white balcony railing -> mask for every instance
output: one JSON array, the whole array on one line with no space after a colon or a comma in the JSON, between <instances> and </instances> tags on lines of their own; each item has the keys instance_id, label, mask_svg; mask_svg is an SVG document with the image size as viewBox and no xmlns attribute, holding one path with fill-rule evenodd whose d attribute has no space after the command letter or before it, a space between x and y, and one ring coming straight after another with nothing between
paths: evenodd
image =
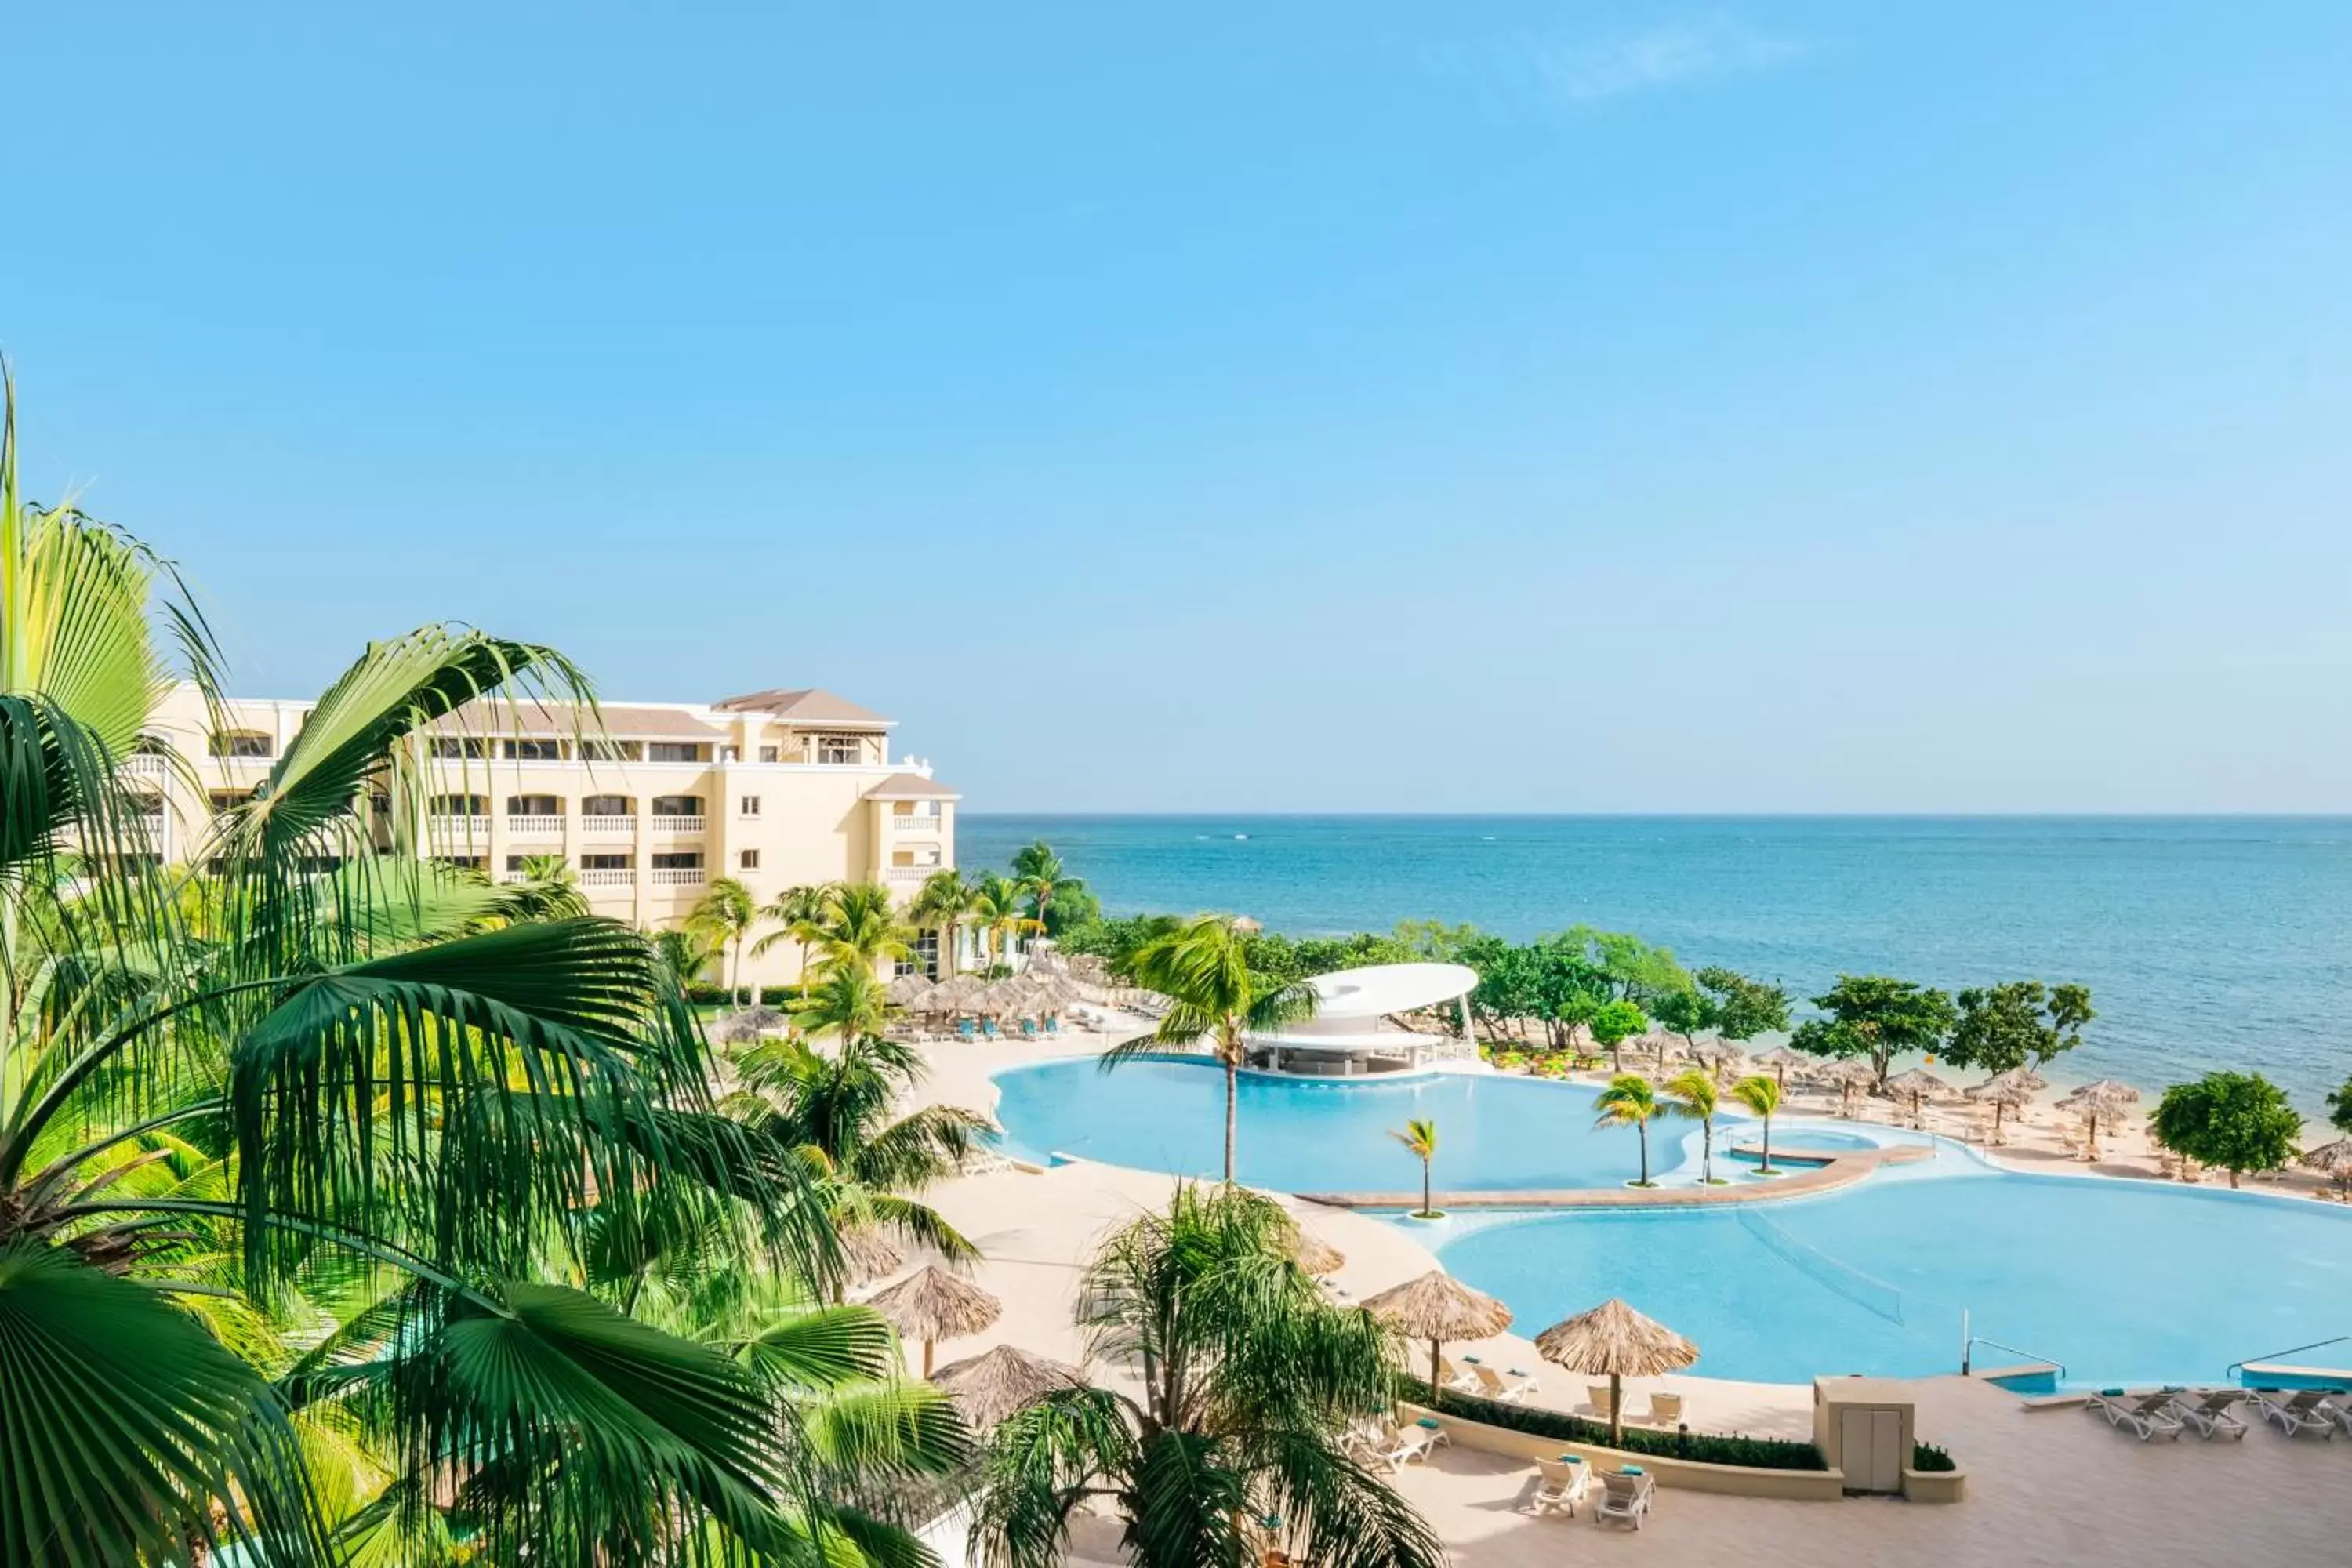
<instances>
[{"instance_id":1,"label":"white balcony railing","mask_svg":"<svg viewBox=\"0 0 2352 1568\"><path fill-rule=\"evenodd\" d=\"M651 884L659 887L682 887L701 885L706 879L706 870L702 868L656 868L650 870Z\"/></svg>"},{"instance_id":2,"label":"white balcony railing","mask_svg":"<svg viewBox=\"0 0 2352 1568\"><path fill-rule=\"evenodd\" d=\"M591 868L579 871L579 882L584 887L626 887L634 885L635 872L633 868Z\"/></svg>"},{"instance_id":3,"label":"white balcony railing","mask_svg":"<svg viewBox=\"0 0 2352 1568\"><path fill-rule=\"evenodd\" d=\"M507 818L507 831L511 836L531 837L562 837L566 819L562 816L509 814Z\"/></svg>"},{"instance_id":4,"label":"white balcony railing","mask_svg":"<svg viewBox=\"0 0 2352 1568\"><path fill-rule=\"evenodd\" d=\"M499 878L499 882L506 885L519 885L527 883L531 879L530 874L522 869L502 871Z\"/></svg>"},{"instance_id":5,"label":"white balcony railing","mask_svg":"<svg viewBox=\"0 0 2352 1568\"><path fill-rule=\"evenodd\" d=\"M123 759L123 771L128 774L143 777L161 777L167 769L163 756L149 753L132 753Z\"/></svg>"},{"instance_id":6,"label":"white balcony railing","mask_svg":"<svg viewBox=\"0 0 2352 1568\"><path fill-rule=\"evenodd\" d=\"M942 818L935 815L909 815L904 816L893 815L888 819L891 832L906 834L911 833L938 834Z\"/></svg>"},{"instance_id":7,"label":"white balcony railing","mask_svg":"<svg viewBox=\"0 0 2352 1568\"><path fill-rule=\"evenodd\" d=\"M594 837L607 837L632 835L635 831L636 820L635 815L583 815L579 820L583 836Z\"/></svg>"},{"instance_id":8,"label":"white balcony railing","mask_svg":"<svg viewBox=\"0 0 2352 1568\"><path fill-rule=\"evenodd\" d=\"M654 832L657 834L678 835L697 835L706 830L706 818L702 816L674 816L656 815L649 819Z\"/></svg>"},{"instance_id":9,"label":"white balcony railing","mask_svg":"<svg viewBox=\"0 0 2352 1568\"><path fill-rule=\"evenodd\" d=\"M429 818L429 830L436 837L488 842L492 822L487 815L472 816L436 816Z\"/></svg>"},{"instance_id":10,"label":"white balcony railing","mask_svg":"<svg viewBox=\"0 0 2352 1568\"><path fill-rule=\"evenodd\" d=\"M933 873L942 868L938 865L917 867L887 867L883 869L883 878L886 884L894 886L920 885Z\"/></svg>"}]
</instances>

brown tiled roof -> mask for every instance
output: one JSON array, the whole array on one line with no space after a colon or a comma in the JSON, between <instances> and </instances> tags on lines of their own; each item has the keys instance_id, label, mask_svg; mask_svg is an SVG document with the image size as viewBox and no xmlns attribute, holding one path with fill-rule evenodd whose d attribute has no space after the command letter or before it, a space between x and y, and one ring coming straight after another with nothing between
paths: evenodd
<instances>
[{"instance_id":1,"label":"brown tiled roof","mask_svg":"<svg viewBox=\"0 0 2352 1568\"><path fill-rule=\"evenodd\" d=\"M724 699L712 706L717 710L767 712L796 723L826 723L854 726L888 726L892 721L878 714L819 689L773 689Z\"/></svg>"},{"instance_id":2,"label":"brown tiled roof","mask_svg":"<svg viewBox=\"0 0 2352 1568\"><path fill-rule=\"evenodd\" d=\"M961 799L960 793L944 784L912 773L899 772L890 775L865 793L863 799L875 800Z\"/></svg>"},{"instance_id":3,"label":"brown tiled roof","mask_svg":"<svg viewBox=\"0 0 2352 1568\"><path fill-rule=\"evenodd\" d=\"M593 735L599 728L608 736L635 738L724 739L728 732L678 708L602 704L593 714L584 708L530 701L506 702L488 700L468 703L435 724L436 732L478 735Z\"/></svg>"}]
</instances>

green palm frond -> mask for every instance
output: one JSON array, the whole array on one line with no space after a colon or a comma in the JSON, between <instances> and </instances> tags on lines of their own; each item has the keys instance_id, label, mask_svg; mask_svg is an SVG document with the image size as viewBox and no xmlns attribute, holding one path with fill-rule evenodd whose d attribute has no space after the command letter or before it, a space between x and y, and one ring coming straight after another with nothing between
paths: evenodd
<instances>
[{"instance_id":1,"label":"green palm frond","mask_svg":"<svg viewBox=\"0 0 2352 1568\"><path fill-rule=\"evenodd\" d=\"M830 1391L858 1382L884 1378L896 1370L896 1340L887 1324L867 1307L845 1305L809 1310L768 1325L742 1343L738 1355L769 1385L793 1389Z\"/></svg>"}]
</instances>

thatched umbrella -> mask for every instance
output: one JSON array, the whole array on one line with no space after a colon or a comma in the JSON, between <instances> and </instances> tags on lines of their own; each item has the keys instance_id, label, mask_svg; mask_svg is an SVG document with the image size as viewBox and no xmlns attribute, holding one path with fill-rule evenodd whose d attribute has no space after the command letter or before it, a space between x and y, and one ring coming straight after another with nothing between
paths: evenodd
<instances>
[{"instance_id":1,"label":"thatched umbrella","mask_svg":"<svg viewBox=\"0 0 2352 1568\"><path fill-rule=\"evenodd\" d=\"M1431 1358L1430 1384L1433 1399L1440 1384L1437 1371L1442 1342L1483 1339L1502 1332L1513 1321L1510 1310L1499 1301L1470 1288L1440 1270L1433 1270L1415 1279L1369 1298L1361 1305L1412 1340L1428 1340Z\"/></svg>"},{"instance_id":2,"label":"thatched umbrella","mask_svg":"<svg viewBox=\"0 0 2352 1568\"><path fill-rule=\"evenodd\" d=\"M712 1040L725 1044L746 1044L783 1029L789 1022L786 1015L773 1009L756 1005L729 1014L714 1022L709 1031Z\"/></svg>"},{"instance_id":3,"label":"thatched umbrella","mask_svg":"<svg viewBox=\"0 0 2352 1568\"><path fill-rule=\"evenodd\" d=\"M1540 1355L1570 1371L1591 1375L1607 1375L1610 1381L1612 1446L1622 1442L1622 1378L1628 1376L1654 1376L1687 1368L1700 1357L1696 1344L1615 1298L1546 1330L1535 1340Z\"/></svg>"},{"instance_id":4,"label":"thatched umbrella","mask_svg":"<svg viewBox=\"0 0 2352 1568\"><path fill-rule=\"evenodd\" d=\"M965 974L954 977L935 986L929 996L927 1005L931 1010L950 1015L969 1010L974 1003L987 989L987 984L974 975Z\"/></svg>"},{"instance_id":5,"label":"thatched umbrella","mask_svg":"<svg viewBox=\"0 0 2352 1568\"><path fill-rule=\"evenodd\" d=\"M2337 1184L2342 1200L2352 1204L2352 1140L2338 1140L2305 1152L2300 1157L2300 1163L2332 1179Z\"/></svg>"},{"instance_id":6,"label":"thatched umbrella","mask_svg":"<svg viewBox=\"0 0 2352 1568\"><path fill-rule=\"evenodd\" d=\"M930 996L938 988L934 982L918 971L910 970L895 977L886 988L886 997L892 1003L915 1012L928 1011Z\"/></svg>"},{"instance_id":7,"label":"thatched umbrella","mask_svg":"<svg viewBox=\"0 0 2352 1568\"><path fill-rule=\"evenodd\" d=\"M1016 1412L1059 1390L1084 1386L1084 1379L1074 1367L1002 1344L982 1354L953 1363L929 1374L930 1383L950 1394L974 1432L986 1433Z\"/></svg>"},{"instance_id":8,"label":"thatched umbrella","mask_svg":"<svg viewBox=\"0 0 2352 1568\"><path fill-rule=\"evenodd\" d=\"M892 1273L904 1265L904 1256L893 1243L877 1230L866 1226L841 1231L839 1240L849 1284L859 1285Z\"/></svg>"},{"instance_id":9,"label":"thatched umbrella","mask_svg":"<svg viewBox=\"0 0 2352 1568\"><path fill-rule=\"evenodd\" d=\"M1345 1263L1345 1255L1333 1246L1310 1233L1300 1230L1294 1254L1297 1262L1308 1274L1318 1277L1335 1274Z\"/></svg>"},{"instance_id":10,"label":"thatched umbrella","mask_svg":"<svg viewBox=\"0 0 2352 1568\"><path fill-rule=\"evenodd\" d=\"M1785 1090L1788 1072L1791 1068L1804 1069L1815 1062L1815 1058L1784 1046L1772 1047L1752 1057L1749 1063L1753 1067L1770 1069L1781 1088Z\"/></svg>"},{"instance_id":11,"label":"thatched umbrella","mask_svg":"<svg viewBox=\"0 0 2352 1568\"><path fill-rule=\"evenodd\" d=\"M920 1340L923 1349L922 1375L930 1376L936 1341L975 1334L992 1325L1002 1314L1003 1303L992 1295L934 1265L927 1265L908 1279L875 1295L867 1303L898 1329L902 1337Z\"/></svg>"},{"instance_id":12,"label":"thatched umbrella","mask_svg":"<svg viewBox=\"0 0 2352 1568\"><path fill-rule=\"evenodd\" d=\"M2004 1110L2020 1109L2035 1101L2035 1090L2023 1080L2010 1074L2002 1074L1962 1090L1964 1097L1979 1103L1991 1103L1995 1109L1994 1133L1999 1134Z\"/></svg>"},{"instance_id":13,"label":"thatched umbrella","mask_svg":"<svg viewBox=\"0 0 2352 1568\"><path fill-rule=\"evenodd\" d=\"M1855 1088L1876 1081L1875 1070L1870 1063L1855 1059L1832 1059L1812 1070L1809 1076L1816 1082L1835 1086L1841 1093L1841 1115L1851 1115L1851 1096Z\"/></svg>"},{"instance_id":14,"label":"thatched umbrella","mask_svg":"<svg viewBox=\"0 0 2352 1568\"><path fill-rule=\"evenodd\" d=\"M2113 1079L2100 1079L2074 1089L2062 1099L2060 1104L2073 1109L2084 1117L2088 1133L2085 1158L2096 1159L2096 1141L2100 1121L2104 1119L2112 1122L2126 1108L2140 1100L2140 1091L2133 1086Z\"/></svg>"},{"instance_id":15,"label":"thatched umbrella","mask_svg":"<svg viewBox=\"0 0 2352 1568\"><path fill-rule=\"evenodd\" d=\"M1944 1092L1949 1087L1943 1079L1927 1070L1915 1068L1896 1076L1886 1082L1885 1089L1890 1094L1909 1096L1913 1116L1918 1116L1921 1099L1926 1095Z\"/></svg>"}]
</instances>

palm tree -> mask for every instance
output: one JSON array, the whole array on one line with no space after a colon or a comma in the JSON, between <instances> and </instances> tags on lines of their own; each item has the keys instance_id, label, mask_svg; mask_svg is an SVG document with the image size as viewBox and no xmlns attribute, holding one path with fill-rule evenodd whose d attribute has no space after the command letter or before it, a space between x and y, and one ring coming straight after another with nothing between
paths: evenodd
<instances>
[{"instance_id":1,"label":"palm tree","mask_svg":"<svg viewBox=\"0 0 2352 1568\"><path fill-rule=\"evenodd\" d=\"M896 1007L888 999L886 987L870 967L851 964L826 966L814 985L787 1005L805 1032L814 1037L837 1036L845 1039L882 1036Z\"/></svg>"},{"instance_id":2,"label":"palm tree","mask_svg":"<svg viewBox=\"0 0 2352 1568\"><path fill-rule=\"evenodd\" d=\"M1066 1560L1071 1516L1094 1500L1108 1500L1125 1518L1124 1548L1139 1568L1244 1568L1278 1542L1291 1559L1347 1568L1435 1568L1446 1561L1443 1545L1409 1505L1349 1452L1340 1436L1352 1420L1388 1410L1392 1394L1391 1337L1370 1313L1332 1304L1286 1254L1296 1232L1277 1205L1240 1189L1181 1187L1166 1211L1148 1214L1108 1237L1092 1259L1082 1282L1079 1321L1088 1334L1089 1356L1117 1363L1141 1384L1139 1396L1092 1386L1058 1391L1008 1417L995 1431L982 1467L971 1547L988 1568L1048 1568Z\"/></svg>"},{"instance_id":3,"label":"palm tree","mask_svg":"<svg viewBox=\"0 0 2352 1568\"><path fill-rule=\"evenodd\" d=\"M520 870L524 880L506 896L510 918L524 920L573 918L589 914L590 909L575 871L565 856L559 854L524 856Z\"/></svg>"},{"instance_id":4,"label":"palm tree","mask_svg":"<svg viewBox=\"0 0 2352 1568\"><path fill-rule=\"evenodd\" d=\"M260 1568L356 1561L336 1498L365 1468L324 1441L362 1414L376 1426L378 1519L464 1489L482 1562L677 1560L713 1537L802 1562L852 1538L900 1563L912 1540L846 1513L781 1428L755 1373L718 1352L629 1321L592 1292L535 1281L591 1200L619 1227L678 1235L754 1212L793 1265L828 1244L805 1170L751 1162L752 1142L708 1110L705 1050L647 941L600 919L520 921L449 937L452 900L492 919L495 889L466 891L414 858L414 828L434 776L422 735L469 700L589 696L578 672L549 648L436 626L373 647L322 695L249 801L220 816L184 869L159 870L127 801L120 761L144 742L167 666L150 633L149 599L171 572L115 530L18 498L12 384L0 432L0 1335L11 1349L0 1426L0 1562L91 1567L201 1560L226 1544ZM333 1352L286 1377L266 1302L334 1320ZM326 1313L310 1283L327 1263L333 1274L383 1276L387 1310ZM210 693L215 656L199 619L176 599L163 606L191 674Z\"/></svg>"},{"instance_id":5,"label":"palm tree","mask_svg":"<svg viewBox=\"0 0 2352 1568\"><path fill-rule=\"evenodd\" d=\"M1637 1074L1619 1074L1595 1097L1596 1128L1633 1124L1639 1133L1641 1156L1640 1178L1633 1185L1645 1188L1654 1185L1649 1175L1647 1155L1647 1125L1662 1110L1649 1081Z\"/></svg>"},{"instance_id":6,"label":"palm tree","mask_svg":"<svg viewBox=\"0 0 2352 1568\"><path fill-rule=\"evenodd\" d=\"M1432 1202L1432 1166L1437 1148L1437 1131L1433 1120L1415 1119L1408 1121L1403 1129L1391 1131L1390 1136L1402 1143L1421 1161L1423 1168L1423 1201L1419 1213L1412 1217L1427 1219L1436 1217Z\"/></svg>"},{"instance_id":7,"label":"palm tree","mask_svg":"<svg viewBox=\"0 0 2352 1568\"><path fill-rule=\"evenodd\" d=\"M944 868L927 878L908 908L908 919L919 928L934 930L939 933L940 979L951 978L955 972L957 937L961 923L974 913L978 901L977 890L965 881L959 869Z\"/></svg>"},{"instance_id":8,"label":"palm tree","mask_svg":"<svg viewBox=\"0 0 2352 1568\"><path fill-rule=\"evenodd\" d=\"M730 1005L737 1005L744 946L760 918L759 905L745 884L736 878L721 877L713 880L688 915L686 923L727 947L730 954L728 982Z\"/></svg>"},{"instance_id":9,"label":"palm tree","mask_svg":"<svg viewBox=\"0 0 2352 1568\"><path fill-rule=\"evenodd\" d=\"M1206 1039L1225 1073L1223 1179L1230 1185L1235 1179L1238 1072L1245 1058L1247 1032L1268 1033L1314 1015L1318 994L1305 983L1281 981L1249 969L1247 935L1229 915L1201 915L1141 945L1128 959L1129 973L1136 984L1167 996L1171 1006L1153 1033L1116 1046L1100 1058L1107 1070L1167 1046L1193 1047Z\"/></svg>"},{"instance_id":10,"label":"palm tree","mask_svg":"<svg viewBox=\"0 0 2352 1568\"><path fill-rule=\"evenodd\" d=\"M1672 1114L1699 1121L1703 1131L1702 1184L1716 1184L1711 1170L1713 1122L1719 1106L1717 1086L1712 1074L1703 1068L1688 1068L1666 1081L1662 1088Z\"/></svg>"},{"instance_id":11,"label":"palm tree","mask_svg":"<svg viewBox=\"0 0 2352 1568\"><path fill-rule=\"evenodd\" d=\"M1009 965L1012 951L1011 941L1024 931L1038 930L1038 921L1024 910L1026 889L1017 880L992 874L982 879L976 886L973 913L981 927L993 941L994 963Z\"/></svg>"},{"instance_id":12,"label":"palm tree","mask_svg":"<svg viewBox=\"0 0 2352 1568\"><path fill-rule=\"evenodd\" d=\"M667 973L677 989L682 991L698 983L719 951L702 932L684 927L668 927L651 932L649 937Z\"/></svg>"},{"instance_id":13,"label":"palm tree","mask_svg":"<svg viewBox=\"0 0 2352 1568\"><path fill-rule=\"evenodd\" d=\"M1767 1175L1776 1173L1769 1161L1769 1144L1771 1120L1781 1105L1780 1084L1770 1075L1756 1075L1740 1079L1730 1089L1734 1099L1762 1121L1762 1159L1758 1173Z\"/></svg>"},{"instance_id":14,"label":"palm tree","mask_svg":"<svg viewBox=\"0 0 2352 1568\"><path fill-rule=\"evenodd\" d=\"M782 928L759 939L751 949L753 958L759 958L782 941L796 942L800 952L799 984L805 994L810 980L810 950L822 938L822 926L831 907L835 888L832 884L795 886L785 889L760 911L761 920Z\"/></svg>"},{"instance_id":15,"label":"palm tree","mask_svg":"<svg viewBox=\"0 0 2352 1568\"><path fill-rule=\"evenodd\" d=\"M880 883L837 884L832 890L824 918L820 922L821 968L858 967L871 973L885 960L901 961L912 956L908 940L915 932L902 921L891 892Z\"/></svg>"},{"instance_id":16,"label":"palm tree","mask_svg":"<svg viewBox=\"0 0 2352 1568\"><path fill-rule=\"evenodd\" d=\"M1013 879L1019 882L1033 900L1035 929L1042 932L1047 929L1050 900L1061 894L1084 892L1085 880L1066 875L1062 860L1050 846L1041 840L1031 844L1015 852L1012 864Z\"/></svg>"}]
</instances>

